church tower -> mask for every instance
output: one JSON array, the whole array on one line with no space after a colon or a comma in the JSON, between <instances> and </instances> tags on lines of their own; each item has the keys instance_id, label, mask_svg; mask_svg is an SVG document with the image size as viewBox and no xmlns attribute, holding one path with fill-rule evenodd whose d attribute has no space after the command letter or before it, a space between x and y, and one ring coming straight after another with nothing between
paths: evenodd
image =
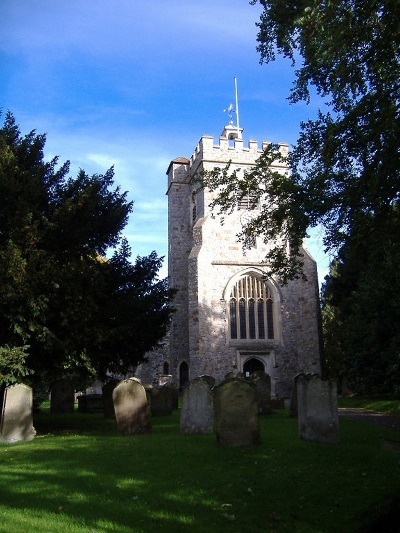
<instances>
[{"instance_id":1,"label":"church tower","mask_svg":"<svg viewBox=\"0 0 400 533\"><path fill-rule=\"evenodd\" d=\"M307 249L303 249L306 280L295 280L282 287L275 278L266 277L264 261L268 246L259 238L250 243L245 253L236 236L242 225L251 214L246 203L241 202L233 213L226 216L223 226L218 216L211 216L209 205L212 199L210 190L204 189L197 192L191 178L199 172L225 166L231 160L231 170L242 172L253 167L268 142L263 142L259 148L257 141L251 139L245 147L241 129L231 123L223 130L217 144L208 134L202 136L191 158L180 157L171 161L167 171L168 181L168 270L170 286L178 290L174 303L175 309L169 335L169 353L165 353L164 367L168 368L174 382L184 386L190 379L205 374L215 377L218 382L230 371L239 371L249 376L254 370L263 370L271 376L272 392L278 398L290 398L295 375L300 372L320 372L320 344L317 266ZM287 155L288 145L281 143L278 148ZM277 162L277 170L284 173L288 169Z\"/></svg>"}]
</instances>

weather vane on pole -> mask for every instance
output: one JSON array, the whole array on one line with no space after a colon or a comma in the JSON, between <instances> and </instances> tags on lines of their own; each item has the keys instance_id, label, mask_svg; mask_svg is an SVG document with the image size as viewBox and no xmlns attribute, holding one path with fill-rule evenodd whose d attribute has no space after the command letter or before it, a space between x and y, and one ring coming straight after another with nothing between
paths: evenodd
<instances>
[{"instance_id":1,"label":"weather vane on pole","mask_svg":"<svg viewBox=\"0 0 400 533\"><path fill-rule=\"evenodd\" d=\"M230 140L238 139L242 139L242 134L243 128L240 128L239 121L239 108L238 101L237 78L234 76L235 94L236 105L235 110L232 103L230 103L227 109L224 109L224 112L227 112L229 117L229 125L225 126L221 136ZM236 125L233 124L233 113L237 114L236 115Z\"/></svg>"},{"instance_id":2,"label":"weather vane on pole","mask_svg":"<svg viewBox=\"0 0 400 533\"><path fill-rule=\"evenodd\" d=\"M236 115L236 126L238 135L239 137L239 127L240 129L239 122L239 115L238 96L237 83L237 79L238 78L234 77L235 95L236 104L236 108L234 109L233 110L233 105L231 102L228 107L228 108L223 111L227 112L229 117L230 123L231 124L233 124L233 121L232 116L234 112Z\"/></svg>"}]
</instances>

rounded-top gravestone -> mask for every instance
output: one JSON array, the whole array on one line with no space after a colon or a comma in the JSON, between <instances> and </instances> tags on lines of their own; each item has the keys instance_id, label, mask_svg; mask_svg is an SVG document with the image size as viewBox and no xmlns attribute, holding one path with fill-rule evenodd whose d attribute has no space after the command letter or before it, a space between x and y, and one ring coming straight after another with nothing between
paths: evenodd
<instances>
[{"instance_id":1,"label":"rounded-top gravestone","mask_svg":"<svg viewBox=\"0 0 400 533\"><path fill-rule=\"evenodd\" d=\"M120 382L113 390L113 397L115 413L118 431L120 435L133 435L151 433L152 429L149 417L149 409L145 390L137 378L130 378Z\"/></svg>"},{"instance_id":2,"label":"rounded-top gravestone","mask_svg":"<svg viewBox=\"0 0 400 533\"><path fill-rule=\"evenodd\" d=\"M186 388L183 393L182 405L180 421L180 432L184 434L207 434L213 432L214 426L213 394L206 376L202 376L192 380Z\"/></svg>"},{"instance_id":3,"label":"rounded-top gravestone","mask_svg":"<svg viewBox=\"0 0 400 533\"><path fill-rule=\"evenodd\" d=\"M217 442L220 446L231 447L251 446L260 444L260 436L259 417L257 399L255 386L251 383L239 378L226 380L214 388L214 405L215 427Z\"/></svg>"}]
</instances>

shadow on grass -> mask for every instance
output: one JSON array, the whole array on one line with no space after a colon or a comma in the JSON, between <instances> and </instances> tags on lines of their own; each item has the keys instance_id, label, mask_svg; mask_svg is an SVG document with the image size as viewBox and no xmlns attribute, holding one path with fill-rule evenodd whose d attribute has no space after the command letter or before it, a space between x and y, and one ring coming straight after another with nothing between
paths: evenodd
<instances>
[{"instance_id":1,"label":"shadow on grass","mask_svg":"<svg viewBox=\"0 0 400 533\"><path fill-rule=\"evenodd\" d=\"M288 417L286 412L261 418L262 445L253 449L222 449L217 447L214 435L184 436L179 435L179 413L175 412L172 416L153 419L153 434L133 437L121 437L117 435L115 422L96 414L51 415L43 413L34 418L38 435L34 442L0 446L0 501L1 531L80 532L149 532L158 530L171 531L241 531L352 532L376 518L383 501L388 501L399 485L400 464L399 456L382 449L379 439L392 434L386 430L347 420L341 422L341 441L337 446L300 441L297 436L297 421Z\"/></svg>"}]
</instances>

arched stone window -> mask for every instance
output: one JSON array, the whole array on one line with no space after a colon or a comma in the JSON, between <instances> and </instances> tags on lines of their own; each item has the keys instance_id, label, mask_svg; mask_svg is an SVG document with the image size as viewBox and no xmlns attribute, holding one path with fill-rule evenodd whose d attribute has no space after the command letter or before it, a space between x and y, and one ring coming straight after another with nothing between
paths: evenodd
<instances>
[{"instance_id":1,"label":"arched stone window","mask_svg":"<svg viewBox=\"0 0 400 533\"><path fill-rule=\"evenodd\" d=\"M245 275L239 279L231 289L229 299L229 312L230 334L230 339L274 339L274 326L273 299L272 292L268 284L263 280L261 276L251 275Z\"/></svg>"},{"instance_id":2,"label":"arched stone window","mask_svg":"<svg viewBox=\"0 0 400 533\"><path fill-rule=\"evenodd\" d=\"M165 375L169 375L169 364L166 360L163 364L163 374Z\"/></svg>"}]
</instances>

